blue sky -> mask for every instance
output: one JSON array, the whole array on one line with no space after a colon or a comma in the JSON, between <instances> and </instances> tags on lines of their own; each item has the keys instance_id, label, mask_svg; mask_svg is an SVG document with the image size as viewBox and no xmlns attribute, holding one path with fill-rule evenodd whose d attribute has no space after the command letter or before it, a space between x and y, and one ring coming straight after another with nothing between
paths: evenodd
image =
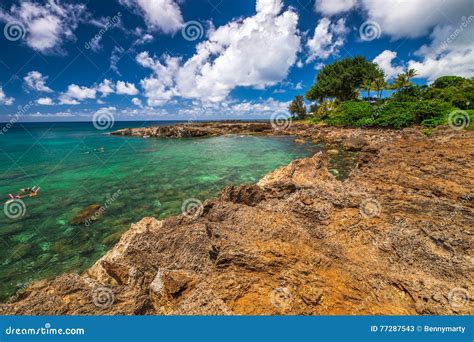
<instances>
[{"instance_id":1,"label":"blue sky","mask_svg":"<svg viewBox=\"0 0 474 342\"><path fill-rule=\"evenodd\" d=\"M417 83L431 82L439 76L454 74L469 77L474 76L474 31L473 2L469 0L255 0L161 0L47 1L1 1L0 20L3 33L0 38L0 121L87 121L99 113L111 115L117 120L222 119L267 118L274 112L284 110L293 96L305 93L320 68L334 60L359 55L378 62L389 79L409 66L418 70Z\"/></svg>"}]
</instances>

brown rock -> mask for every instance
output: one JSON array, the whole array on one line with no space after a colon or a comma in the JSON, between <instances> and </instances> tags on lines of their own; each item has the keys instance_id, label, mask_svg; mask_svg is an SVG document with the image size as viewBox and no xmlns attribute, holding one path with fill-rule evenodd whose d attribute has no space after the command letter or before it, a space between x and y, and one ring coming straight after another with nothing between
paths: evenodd
<instances>
[{"instance_id":1,"label":"brown rock","mask_svg":"<svg viewBox=\"0 0 474 342\"><path fill-rule=\"evenodd\" d=\"M85 224L91 220L93 220L92 219L96 213L100 211L102 207L98 204L92 204L82 210L73 217L69 222L72 225L76 225Z\"/></svg>"},{"instance_id":2,"label":"brown rock","mask_svg":"<svg viewBox=\"0 0 474 342\"><path fill-rule=\"evenodd\" d=\"M365 145L366 147L367 142L363 137L357 136L355 137L350 137L346 138L343 142L343 148L349 151L358 151L362 150Z\"/></svg>"}]
</instances>

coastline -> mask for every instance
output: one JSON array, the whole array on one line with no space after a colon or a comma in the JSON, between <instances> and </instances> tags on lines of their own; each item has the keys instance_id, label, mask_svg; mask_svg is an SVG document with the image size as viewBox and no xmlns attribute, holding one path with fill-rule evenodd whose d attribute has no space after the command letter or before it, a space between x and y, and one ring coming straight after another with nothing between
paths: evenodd
<instances>
[{"instance_id":1,"label":"coastline","mask_svg":"<svg viewBox=\"0 0 474 342\"><path fill-rule=\"evenodd\" d=\"M82 275L66 274L54 279L36 282L19 294L15 301L0 306L1 314L323 314L472 314L472 303L459 308L449 306L449 295L453 289L466 288L472 292L473 284L469 277L470 244L469 223L474 215L472 195L474 191L472 180L463 176L473 173L474 136L472 132L438 129L428 138L415 128L400 130L358 130L295 124L283 133L323 142L330 146L342 145L347 149L360 151L359 163L347 181L339 182L329 173L327 153L295 161L270 173L256 184L225 188L217 198L207 199L197 217L175 216L161 221L146 217L131 227L108 253ZM117 135L182 137L227 134L275 134L270 124L256 123L218 128L207 123L186 125L185 129L140 129L122 132ZM97 306L98 295L105 295L107 305Z\"/></svg>"}]
</instances>

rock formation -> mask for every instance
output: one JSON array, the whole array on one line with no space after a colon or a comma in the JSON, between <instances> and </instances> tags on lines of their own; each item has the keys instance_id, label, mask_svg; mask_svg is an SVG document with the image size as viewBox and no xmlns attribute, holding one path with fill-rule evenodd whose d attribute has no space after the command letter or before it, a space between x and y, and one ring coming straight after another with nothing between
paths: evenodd
<instances>
[{"instance_id":1,"label":"rock formation","mask_svg":"<svg viewBox=\"0 0 474 342\"><path fill-rule=\"evenodd\" d=\"M191 215L180 215L161 221L151 218L144 218L123 235L118 244L84 274L66 274L54 279L36 282L17 296L15 301L1 306L1 314L94 314L224 315L245 314L292 314L315 315L364 314L474 314L471 296L473 292L472 269L474 206L474 133L440 129L428 138L415 129L401 131L371 131L359 133L364 140L354 141L351 148L361 149L358 165L347 181L339 182L327 171L327 155L321 153L293 162L270 173L257 184L225 188L218 197L207 200ZM314 140L341 143L355 134L353 130L321 128L312 128L304 133Z\"/></svg>"}]
</instances>

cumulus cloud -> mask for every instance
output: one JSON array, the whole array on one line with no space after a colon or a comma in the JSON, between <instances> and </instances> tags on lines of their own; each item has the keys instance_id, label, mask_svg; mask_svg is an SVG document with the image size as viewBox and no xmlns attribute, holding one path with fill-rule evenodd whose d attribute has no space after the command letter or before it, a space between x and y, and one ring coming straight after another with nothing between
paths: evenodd
<instances>
[{"instance_id":1,"label":"cumulus cloud","mask_svg":"<svg viewBox=\"0 0 474 342\"><path fill-rule=\"evenodd\" d=\"M41 92L53 92L53 90L46 86L45 82L48 77L49 76L43 76L40 72L36 71L30 71L24 78L25 83L28 88L34 90Z\"/></svg>"},{"instance_id":2,"label":"cumulus cloud","mask_svg":"<svg viewBox=\"0 0 474 342\"><path fill-rule=\"evenodd\" d=\"M347 12L356 6L358 0L315 0L315 10L320 13L327 16L337 15L342 13Z\"/></svg>"},{"instance_id":3,"label":"cumulus cloud","mask_svg":"<svg viewBox=\"0 0 474 342\"><path fill-rule=\"evenodd\" d=\"M396 65L392 62L397 58L397 53L393 51L388 50L384 50L384 51L374 58L373 62L377 63L380 67L385 73L385 77L387 80L391 79L395 77L399 74L404 72L404 67L400 65Z\"/></svg>"},{"instance_id":4,"label":"cumulus cloud","mask_svg":"<svg viewBox=\"0 0 474 342\"><path fill-rule=\"evenodd\" d=\"M52 99L48 97L43 97L45 98L39 98L36 102L38 103L36 104L43 105L54 105L54 103Z\"/></svg>"},{"instance_id":5,"label":"cumulus cloud","mask_svg":"<svg viewBox=\"0 0 474 342\"><path fill-rule=\"evenodd\" d=\"M139 64L152 70L154 74L140 81L150 106L154 106L163 104L175 96L214 102L221 101L227 97L231 91L237 87L251 87L259 89L276 84L285 79L291 66L295 64L300 47L300 36L297 28L298 16L291 8L283 12L281 0L257 0L257 13L253 16L247 18L235 20L208 33L208 40L197 45L196 52L192 57L185 61L180 58L165 55L160 58L153 57L147 52L142 52L135 58Z\"/></svg>"},{"instance_id":6,"label":"cumulus cloud","mask_svg":"<svg viewBox=\"0 0 474 342\"><path fill-rule=\"evenodd\" d=\"M341 18L335 22L331 22L331 20L327 18L322 18L318 23L315 29L313 37L308 40L306 45L309 52L307 62L310 62L316 59L326 59L330 56L339 52L340 47L342 47L344 43L345 37L348 32L348 30L345 25L345 19Z\"/></svg>"},{"instance_id":7,"label":"cumulus cloud","mask_svg":"<svg viewBox=\"0 0 474 342\"><path fill-rule=\"evenodd\" d=\"M2 87L0 85L0 104L7 105L12 105L14 101L14 98L6 96L6 94L4 92Z\"/></svg>"},{"instance_id":8,"label":"cumulus cloud","mask_svg":"<svg viewBox=\"0 0 474 342\"><path fill-rule=\"evenodd\" d=\"M95 99L97 90L94 88L90 88L83 86L79 86L75 84L68 85L67 91L61 94L59 98L61 104L75 105L80 103L80 101L88 99Z\"/></svg>"},{"instance_id":9,"label":"cumulus cloud","mask_svg":"<svg viewBox=\"0 0 474 342\"><path fill-rule=\"evenodd\" d=\"M102 94L102 97L105 97L115 92L114 85L112 81L108 79L104 79L97 87L96 90Z\"/></svg>"},{"instance_id":10,"label":"cumulus cloud","mask_svg":"<svg viewBox=\"0 0 474 342\"><path fill-rule=\"evenodd\" d=\"M56 0L49 0L43 4L39 4L31 1L21 1L20 5L12 5L8 12L0 8L0 20L6 23L15 21L21 23L25 31L25 40L27 45L31 48L42 53L59 52L62 44L66 40L75 40L74 31L85 12L86 7L82 4L74 4L60 3Z\"/></svg>"},{"instance_id":11,"label":"cumulus cloud","mask_svg":"<svg viewBox=\"0 0 474 342\"><path fill-rule=\"evenodd\" d=\"M415 68L420 76L432 81L441 76L452 75L457 75L466 77L470 77L474 76L474 42L472 38L474 35L474 16L471 16L461 21L448 25L437 26L431 34L431 43L424 45L414 53L420 60L412 60L408 63L410 68Z\"/></svg>"},{"instance_id":12,"label":"cumulus cloud","mask_svg":"<svg viewBox=\"0 0 474 342\"><path fill-rule=\"evenodd\" d=\"M412 0L408 1L404 0L393 0L389 1L371 0L360 0L370 19L378 23L384 33L396 39L405 37L410 38L415 38L427 35L432 28L438 25L448 24L459 21L461 17L472 13L472 0Z\"/></svg>"},{"instance_id":13,"label":"cumulus cloud","mask_svg":"<svg viewBox=\"0 0 474 342\"><path fill-rule=\"evenodd\" d=\"M139 98L135 97L133 98L131 99L133 100L131 100L133 104L141 108L142 107L143 107L142 101Z\"/></svg>"},{"instance_id":14,"label":"cumulus cloud","mask_svg":"<svg viewBox=\"0 0 474 342\"><path fill-rule=\"evenodd\" d=\"M126 82L122 81L118 81L116 84L116 93L119 94L130 95L134 95L138 94L138 90L133 83Z\"/></svg>"},{"instance_id":15,"label":"cumulus cloud","mask_svg":"<svg viewBox=\"0 0 474 342\"><path fill-rule=\"evenodd\" d=\"M180 30L183 25L184 21L177 1L173 0L119 0L121 4L130 8L141 15L144 19L149 29L155 31L160 31L166 34L173 34Z\"/></svg>"}]
</instances>

